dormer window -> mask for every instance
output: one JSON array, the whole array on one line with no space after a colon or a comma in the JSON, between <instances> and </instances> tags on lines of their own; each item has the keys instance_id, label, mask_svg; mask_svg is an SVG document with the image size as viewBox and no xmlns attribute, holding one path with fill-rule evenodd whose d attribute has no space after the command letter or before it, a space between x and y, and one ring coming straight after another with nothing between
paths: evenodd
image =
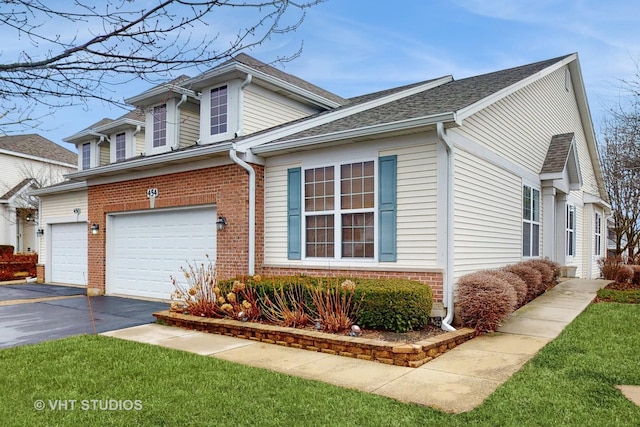
<instances>
[{"instance_id":1,"label":"dormer window","mask_svg":"<svg viewBox=\"0 0 640 427\"><path fill-rule=\"evenodd\" d=\"M161 104L163 105L153 107L153 146L154 148L166 146L167 140L167 124L166 120L167 114L167 108L166 104Z\"/></svg>"},{"instance_id":2,"label":"dormer window","mask_svg":"<svg viewBox=\"0 0 640 427\"><path fill-rule=\"evenodd\" d=\"M91 166L91 143L83 143L82 146L81 156L82 158L82 170L86 170L90 168Z\"/></svg>"},{"instance_id":3,"label":"dormer window","mask_svg":"<svg viewBox=\"0 0 640 427\"><path fill-rule=\"evenodd\" d=\"M228 98L227 100L228 90L226 85L217 88L211 89L210 98L210 109L211 113L210 118L210 134L215 135L227 132L228 112Z\"/></svg>"},{"instance_id":4,"label":"dormer window","mask_svg":"<svg viewBox=\"0 0 640 427\"><path fill-rule=\"evenodd\" d=\"M124 160L126 157L126 134L127 133L124 132L116 134L115 139L115 160L116 162Z\"/></svg>"}]
</instances>

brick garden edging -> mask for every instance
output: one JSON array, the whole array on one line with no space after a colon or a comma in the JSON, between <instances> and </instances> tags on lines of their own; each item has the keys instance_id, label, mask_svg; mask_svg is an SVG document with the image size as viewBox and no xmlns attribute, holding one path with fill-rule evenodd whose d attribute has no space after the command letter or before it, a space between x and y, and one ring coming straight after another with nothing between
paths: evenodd
<instances>
[{"instance_id":1,"label":"brick garden edging","mask_svg":"<svg viewBox=\"0 0 640 427\"><path fill-rule=\"evenodd\" d=\"M412 343L394 342L357 337L343 336L301 329L226 319L215 319L182 314L166 310L152 314L161 322L169 325L268 343L372 361L399 366L419 367L473 337L475 332L471 329L464 328Z\"/></svg>"}]
</instances>

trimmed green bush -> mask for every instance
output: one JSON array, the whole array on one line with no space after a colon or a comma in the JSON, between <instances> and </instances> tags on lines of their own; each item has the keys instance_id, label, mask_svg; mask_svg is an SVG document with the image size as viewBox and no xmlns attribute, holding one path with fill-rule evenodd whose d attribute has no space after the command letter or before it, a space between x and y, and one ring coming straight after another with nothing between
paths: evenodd
<instances>
[{"instance_id":1,"label":"trimmed green bush","mask_svg":"<svg viewBox=\"0 0 640 427\"><path fill-rule=\"evenodd\" d=\"M428 324L433 302L432 290L429 286L420 282L402 279L387 279L383 280L373 279L351 279L356 283L355 300L362 300L357 320L358 325L366 328L386 330L396 332L404 332L421 329Z\"/></svg>"}]
</instances>

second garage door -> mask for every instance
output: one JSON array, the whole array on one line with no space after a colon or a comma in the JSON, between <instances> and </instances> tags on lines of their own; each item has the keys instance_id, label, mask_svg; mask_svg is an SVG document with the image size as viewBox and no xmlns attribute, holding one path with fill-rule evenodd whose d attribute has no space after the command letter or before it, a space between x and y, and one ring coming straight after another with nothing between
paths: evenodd
<instances>
[{"instance_id":1,"label":"second garage door","mask_svg":"<svg viewBox=\"0 0 640 427\"><path fill-rule=\"evenodd\" d=\"M168 299L174 288L170 279L172 275L184 283L184 277L180 270L180 266L187 267L186 263L203 262L207 253L211 259L215 261L216 241L216 212L214 206L197 208L157 210L130 214L109 215L107 225L107 250L106 293L113 294Z\"/></svg>"},{"instance_id":2,"label":"second garage door","mask_svg":"<svg viewBox=\"0 0 640 427\"><path fill-rule=\"evenodd\" d=\"M51 245L50 249L51 257L50 282L81 285L86 285L87 279L87 222L76 222L74 223L66 223L52 224L50 228L51 234Z\"/></svg>"}]
</instances>

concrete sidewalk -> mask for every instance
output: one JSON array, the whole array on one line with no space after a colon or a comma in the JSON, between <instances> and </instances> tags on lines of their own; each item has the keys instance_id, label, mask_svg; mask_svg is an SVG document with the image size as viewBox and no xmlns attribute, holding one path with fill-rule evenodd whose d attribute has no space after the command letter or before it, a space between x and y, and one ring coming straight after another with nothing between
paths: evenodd
<instances>
[{"instance_id":1,"label":"concrete sidewalk","mask_svg":"<svg viewBox=\"0 0 640 427\"><path fill-rule=\"evenodd\" d=\"M462 344L419 368L400 367L236 338L152 324L104 333L103 335L163 346L289 374L431 407L452 413L469 411L481 404L495 389L517 371L545 345L560 334L563 329L588 306L595 297L598 289L610 282L602 280L573 279L565 281L520 309L504 322L498 332L480 336Z\"/></svg>"}]
</instances>

